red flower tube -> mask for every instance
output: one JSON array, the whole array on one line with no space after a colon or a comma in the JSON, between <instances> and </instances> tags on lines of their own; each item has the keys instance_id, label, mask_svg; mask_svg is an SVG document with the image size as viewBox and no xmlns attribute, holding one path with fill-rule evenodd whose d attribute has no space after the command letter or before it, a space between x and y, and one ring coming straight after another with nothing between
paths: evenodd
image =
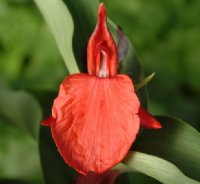
<instances>
[{"instance_id":1,"label":"red flower tube","mask_svg":"<svg viewBox=\"0 0 200 184\"><path fill-rule=\"evenodd\" d=\"M134 87L131 79L126 75L117 75L118 51L111 34L108 29L106 21L106 10L103 4L100 4L98 14L98 23L89 41L87 49L87 56L88 74L81 73L71 75L65 78L60 86L60 90L58 95L54 102L52 109L52 116L41 123L50 126L53 138L61 155L67 164L71 166L82 174L86 174L92 171L98 173L104 172L118 163L123 159L134 141L139 129L140 121L138 114L140 103L134 91Z\"/></svg>"}]
</instances>

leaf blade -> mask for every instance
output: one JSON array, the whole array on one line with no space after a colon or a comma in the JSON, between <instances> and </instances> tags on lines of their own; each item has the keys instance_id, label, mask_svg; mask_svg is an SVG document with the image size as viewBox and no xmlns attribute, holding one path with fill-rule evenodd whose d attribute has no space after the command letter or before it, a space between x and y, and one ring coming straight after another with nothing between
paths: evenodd
<instances>
[{"instance_id":1,"label":"leaf blade","mask_svg":"<svg viewBox=\"0 0 200 184\"><path fill-rule=\"evenodd\" d=\"M156 73L152 73L152 74L148 76L143 80L141 82L137 84L135 84L135 89L136 91L143 87L144 86L153 79L153 78L155 74Z\"/></svg>"},{"instance_id":2,"label":"leaf blade","mask_svg":"<svg viewBox=\"0 0 200 184\"><path fill-rule=\"evenodd\" d=\"M188 176L197 180L200 180L200 143L199 145L200 139L200 133L188 124L178 119L169 117L161 116L157 116L158 121L162 124L163 128L159 130L148 130L146 129L139 135L137 140L134 145L133 150L142 152L160 157L167 160L171 162L177 166Z\"/></svg>"},{"instance_id":3,"label":"leaf blade","mask_svg":"<svg viewBox=\"0 0 200 184\"><path fill-rule=\"evenodd\" d=\"M186 176L173 164L165 160L155 156L139 152L129 152L129 153L126 158L123 162L128 166L134 171L143 173L156 179L164 184L189 184L187 183L194 184L199 184L200 182L197 181L190 178Z\"/></svg>"},{"instance_id":4,"label":"leaf blade","mask_svg":"<svg viewBox=\"0 0 200 184\"><path fill-rule=\"evenodd\" d=\"M63 2L63 1L59 0L53 1L55 0L34 0L44 17L52 32L54 36L60 52L63 58L68 70L70 74L79 72L79 70L77 66L76 61L74 57L72 46L72 39L74 28L74 26L72 18L70 13L68 9Z\"/></svg>"}]
</instances>

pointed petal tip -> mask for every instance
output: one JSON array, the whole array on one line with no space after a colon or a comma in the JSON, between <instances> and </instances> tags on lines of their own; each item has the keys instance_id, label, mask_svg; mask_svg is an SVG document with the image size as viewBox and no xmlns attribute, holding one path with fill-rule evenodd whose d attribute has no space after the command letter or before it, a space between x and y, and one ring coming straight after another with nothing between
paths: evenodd
<instances>
[{"instance_id":1,"label":"pointed petal tip","mask_svg":"<svg viewBox=\"0 0 200 184\"><path fill-rule=\"evenodd\" d=\"M51 116L47 118L40 122L41 125L46 126L51 126L51 124L54 120L55 119Z\"/></svg>"},{"instance_id":2,"label":"pointed petal tip","mask_svg":"<svg viewBox=\"0 0 200 184\"><path fill-rule=\"evenodd\" d=\"M98 12L99 14L104 13L106 13L106 9L104 3L100 3L98 10Z\"/></svg>"},{"instance_id":3,"label":"pointed petal tip","mask_svg":"<svg viewBox=\"0 0 200 184\"><path fill-rule=\"evenodd\" d=\"M99 77L102 77L102 73L101 75L100 72L102 68L102 66L107 66L103 68L106 68L103 73L103 77L111 76L112 77L116 75L117 73L118 56L118 52L117 47L111 33L110 34L109 28L107 25L107 20L106 9L103 3L102 2L99 6L98 13L98 21L94 31L91 36L88 43L87 48L87 65L88 73L91 75L95 75Z\"/></svg>"},{"instance_id":4,"label":"pointed petal tip","mask_svg":"<svg viewBox=\"0 0 200 184\"><path fill-rule=\"evenodd\" d=\"M106 9L104 3L100 3L98 10L98 15L100 23L102 19L102 23L103 22L105 21L107 16L106 15Z\"/></svg>"},{"instance_id":5,"label":"pointed petal tip","mask_svg":"<svg viewBox=\"0 0 200 184\"><path fill-rule=\"evenodd\" d=\"M158 122L155 118L154 120L153 118L152 123L150 128L157 129L161 129L162 127L163 126L159 123L161 122Z\"/></svg>"},{"instance_id":6,"label":"pointed petal tip","mask_svg":"<svg viewBox=\"0 0 200 184\"><path fill-rule=\"evenodd\" d=\"M157 120L142 107L140 107L138 114L140 118L140 123L142 127L150 129L158 129L162 128L162 126L158 120Z\"/></svg>"}]
</instances>

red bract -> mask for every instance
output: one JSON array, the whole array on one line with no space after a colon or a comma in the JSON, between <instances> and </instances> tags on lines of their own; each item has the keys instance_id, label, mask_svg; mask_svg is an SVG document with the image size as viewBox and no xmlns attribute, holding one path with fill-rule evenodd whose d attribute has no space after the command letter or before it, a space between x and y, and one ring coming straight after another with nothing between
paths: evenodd
<instances>
[{"instance_id":1,"label":"red bract","mask_svg":"<svg viewBox=\"0 0 200 184\"><path fill-rule=\"evenodd\" d=\"M51 127L52 135L57 147L65 162L82 174L86 174L92 171L98 173L102 173L120 162L125 156L134 141L139 129L140 121L138 114L140 103L134 91L134 87L130 78L125 75L117 75L117 67L118 57L117 48L106 23L106 10L103 4L99 4L98 23L89 41L87 49L87 54L88 74L74 74L66 77L60 86L60 90L58 96L54 101L52 112L52 116L41 123Z\"/></svg>"}]
</instances>

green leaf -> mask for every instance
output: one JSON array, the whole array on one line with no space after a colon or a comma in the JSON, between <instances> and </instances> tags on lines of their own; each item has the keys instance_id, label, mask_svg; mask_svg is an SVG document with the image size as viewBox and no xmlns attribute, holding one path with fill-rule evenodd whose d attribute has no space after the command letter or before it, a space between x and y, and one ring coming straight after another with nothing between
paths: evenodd
<instances>
[{"instance_id":1,"label":"green leaf","mask_svg":"<svg viewBox=\"0 0 200 184\"><path fill-rule=\"evenodd\" d=\"M160 182L151 177L148 176L142 173L134 172L133 171L131 168L124 164L125 163L120 162L120 163L116 165L116 166L111 169L113 170L117 170L122 174L118 176L116 183L120 183L120 180L122 184L123 180L122 181L119 179L124 179L129 180L125 182L127 183L142 184L160 184Z\"/></svg>"},{"instance_id":2,"label":"green leaf","mask_svg":"<svg viewBox=\"0 0 200 184\"><path fill-rule=\"evenodd\" d=\"M134 172L133 172L126 173L129 175L129 179L131 184L160 184L162 183L157 180L149 176L142 173L136 172L138 173Z\"/></svg>"},{"instance_id":3,"label":"green leaf","mask_svg":"<svg viewBox=\"0 0 200 184\"><path fill-rule=\"evenodd\" d=\"M64 60L68 70L70 74L73 73L77 73L79 72L74 56L72 48L72 39L74 28L73 21L70 13L68 9L65 5L62 0L50 0L52 1L46 0L34 0L43 15L53 34L57 43L60 52Z\"/></svg>"},{"instance_id":4,"label":"green leaf","mask_svg":"<svg viewBox=\"0 0 200 184\"><path fill-rule=\"evenodd\" d=\"M39 141L40 153L41 161L44 177L46 184L70 184L75 183L76 177L76 172L65 163L63 159L60 155L52 138L49 127L41 127L40 136L40 143Z\"/></svg>"},{"instance_id":5,"label":"green leaf","mask_svg":"<svg viewBox=\"0 0 200 184\"><path fill-rule=\"evenodd\" d=\"M125 160L123 161L129 168L135 172L140 172L152 177L156 179L164 184L200 184L200 182L197 181L190 178L186 176L173 164L161 158L143 153L139 152L129 152Z\"/></svg>"},{"instance_id":6,"label":"green leaf","mask_svg":"<svg viewBox=\"0 0 200 184\"><path fill-rule=\"evenodd\" d=\"M137 140L134 144L133 148L134 150L146 153L160 157L174 164L185 174L190 177L200 181L200 136L199 132L189 125L181 120L174 118L162 116L158 116L157 118L164 128L157 130L150 129L152 130L145 129L138 137Z\"/></svg>"},{"instance_id":7,"label":"green leaf","mask_svg":"<svg viewBox=\"0 0 200 184\"><path fill-rule=\"evenodd\" d=\"M73 45L73 49L76 60L79 67L80 71L85 72L87 72L86 55L87 42L95 27L97 20L97 13L99 2L98 0L75 0L77 1L69 0L64 0L65 3L69 9L71 14L74 21L74 26Z\"/></svg>"},{"instance_id":8,"label":"green leaf","mask_svg":"<svg viewBox=\"0 0 200 184\"><path fill-rule=\"evenodd\" d=\"M129 75L132 79L134 84L139 83L144 80L145 75L143 70L140 64L137 56L133 46L132 45L129 40L129 47L127 55L123 61L121 62L120 63L119 70L120 68L120 73L121 73ZM147 107L147 101L148 99L147 94L147 90L146 85L145 87L138 90L140 101L143 107Z\"/></svg>"},{"instance_id":9,"label":"green leaf","mask_svg":"<svg viewBox=\"0 0 200 184\"><path fill-rule=\"evenodd\" d=\"M137 58L136 53L130 41L129 42L129 47L127 55L124 60L120 62L120 73L124 73L128 75L133 79L134 83L137 82L139 82L143 80L144 78L144 74L142 69L139 63L138 56Z\"/></svg>"},{"instance_id":10,"label":"green leaf","mask_svg":"<svg viewBox=\"0 0 200 184\"><path fill-rule=\"evenodd\" d=\"M109 25L111 32L114 37L116 42L119 49L122 49L120 45L120 39L120 35L123 36L126 40L128 45L126 55L123 56L123 60L121 61L119 61L119 73L123 74L127 74L132 80L134 84L138 83L144 80L145 74L144 76L144 72L140 64L134 48L132 43L131 42L124 34L121 29L116 26L113 22L109 21ZM140 101L143 106L146 107L147 105L147 88L145 87L139 90L138 91L140 97ZM122 42L121 42L122 45L124 43ZM121 34L119 35L118 35L119 33Z\"/></svg>"},{"instance_id":11,"label":"green leaf","mask_svg":"<svg viewBox=\"0 0 200 184\"><path fill-rule=\"evenodd\" d=\"M0 118L6 120L6 122L10 122L16 126L29 133L32 137L37 138L39 127L39 122L41 121L42 117L42 111L40 106L36 99L31 95L27 92L21 90L15 91L8 89L5 87L0 85Z\"/></svg>"},{"instance_id":12,"label":"green leaf","mask_svg":"<svg viewBox=\"0 0 200 184\"><path fill-rule=\"evenodd\" d=\"M153 73L147 77L142 81L138 84L135 84L135 89L136 91L143 87L144 86L149 82L151 81L155 74L156 73Z\"/></svg>"}]
</instances>

